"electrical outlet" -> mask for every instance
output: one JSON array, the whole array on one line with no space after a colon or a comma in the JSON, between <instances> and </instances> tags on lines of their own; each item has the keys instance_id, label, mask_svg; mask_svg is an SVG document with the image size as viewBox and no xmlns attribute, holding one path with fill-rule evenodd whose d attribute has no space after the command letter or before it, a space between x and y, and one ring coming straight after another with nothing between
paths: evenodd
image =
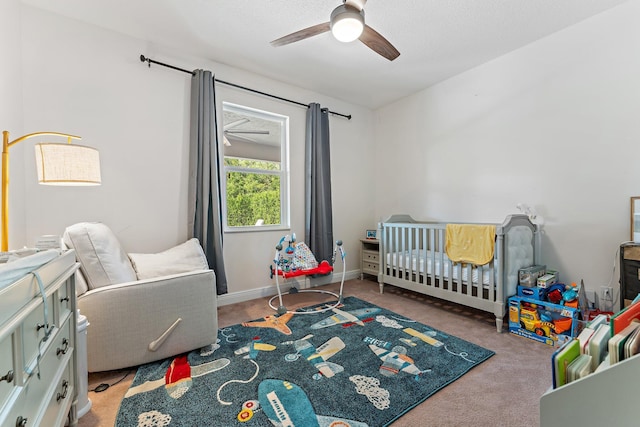
<instances>
[{"instance_id":1,"label":"electrical outlet","mask_svg":"<svg viewBox=\"0 0 640 427\"><path fill-rule=\"evenodd\" d=\"M596 308L596 301L597 303L596 296L596 292L592 290L587 290L589 291L585 291L589 305L589 308Z\"/></svg>"},{"instance_id":2,"label":"electrical outlet","mask_svg":"<svg viewBox=\"0 0 640 427\"><path fill-rule=\"evenodd\" d=\"M607 287L603 286L602 288L601 286L601 299L604 301L613 301L613 292L612 287Z\"/></svg>"}]
</instances>

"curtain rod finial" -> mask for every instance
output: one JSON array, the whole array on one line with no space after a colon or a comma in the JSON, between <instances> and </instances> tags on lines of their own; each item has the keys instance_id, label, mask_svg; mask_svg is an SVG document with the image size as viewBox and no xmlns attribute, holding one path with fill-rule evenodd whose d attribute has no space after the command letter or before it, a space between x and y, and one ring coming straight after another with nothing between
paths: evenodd
<instances>
[{"instance_id":1,"label":"curtain rod finial","mask_svg":"<svg viewBox=\"0 0 640 427\"><path fill-rule=\"evenodd\" d=\"M146 58L142 53L140 56L140 61L142 62L146 62L148 63L148 67L150 67L151 64L150 59Z\"/></svg>"}]
</instances>

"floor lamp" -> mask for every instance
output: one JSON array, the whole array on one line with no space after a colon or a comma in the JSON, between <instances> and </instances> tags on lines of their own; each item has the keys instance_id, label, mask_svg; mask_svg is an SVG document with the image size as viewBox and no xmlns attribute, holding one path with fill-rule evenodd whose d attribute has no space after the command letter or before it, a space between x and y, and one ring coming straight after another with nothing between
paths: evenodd
<instances>
[{"instance_id":1,"label":"floor lamp","mask_svg":"<svg viewBox=\"0 0 640 427\"><path fill-rule=\"evenodd\" d=\"M67 143L39 143L35 146L38 180L40 184L78 186L101 185L99 154L97 150L93 148L72 143L73 139L81 139L81 137L55 132L38 132L25 135L9 142L9 131L3 131L2 172L2 219L0 232L2 237L0 250L5 253L8 249L8 226L9 200L8 196L9 184L9 149L13 146L30 138L44 136L51 136L67 138Z\"/></svg>"}]
</instances>

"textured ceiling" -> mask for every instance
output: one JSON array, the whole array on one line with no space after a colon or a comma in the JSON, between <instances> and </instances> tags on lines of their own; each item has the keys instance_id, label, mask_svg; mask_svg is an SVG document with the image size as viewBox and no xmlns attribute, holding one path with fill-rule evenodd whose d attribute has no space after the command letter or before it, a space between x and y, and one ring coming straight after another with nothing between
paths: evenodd
<instances>
[{"instance_id":1,"label":"textured ceiling","mask_svg":"<svg viewBox=\"0 0 640 427\"><path fill-rule=\"evenodd\" d=\"M392 63L378 55L358 41L348 44L339 43L328 33L275 49L268 42L290 33L328 20L332 10L342 3L338 0L21 0L25 3L214 61L250 71L355 104L374 109L404 97L590 17L628 0L370 0L365 4L366 23L387 38L402 54Z\"/></svg>"}]
</instances>

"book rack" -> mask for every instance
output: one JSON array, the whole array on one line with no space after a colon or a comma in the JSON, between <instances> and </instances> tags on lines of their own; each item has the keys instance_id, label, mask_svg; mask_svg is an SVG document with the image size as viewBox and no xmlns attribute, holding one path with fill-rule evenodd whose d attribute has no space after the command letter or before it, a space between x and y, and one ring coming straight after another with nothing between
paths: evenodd
<instances>
[{"instance_id":1,"label":"book rack","mask_svg":"<svg viewBox=\"0 0 640 427\"><path fill-rule=\"evenodd\" d=\"M638 405L637 387L637 381L640 377L640 354L615 364L607 368L553 390L547 391L540 399L540 427L562 426L564 427L581 426L613 425L638 425L638 415L634 409Z\"/></svg>"}]
</instances>

